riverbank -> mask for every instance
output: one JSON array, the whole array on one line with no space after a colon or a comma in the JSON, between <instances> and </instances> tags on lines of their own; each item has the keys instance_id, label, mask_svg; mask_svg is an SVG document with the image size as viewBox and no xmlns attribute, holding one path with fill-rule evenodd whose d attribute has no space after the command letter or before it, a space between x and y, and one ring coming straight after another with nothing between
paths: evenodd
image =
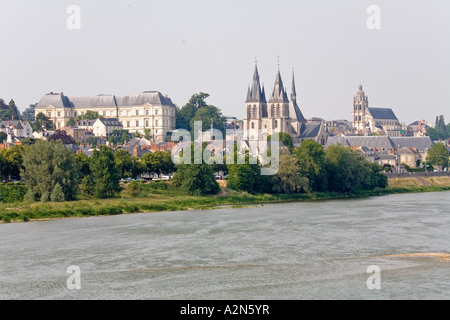
<instances>
[{"instance_id":1,"label":"riverbank","mask_svg":"<svg viewBox=\"0 0 450 320\"><path fill-rule=\"evenodd\" d=\"M251 205L293 201L310 201L357 198L390 194L420 192L450 191L450 177L432 177L428 178L420 177L407 178L390 178L388 187L384 189L377 189L369 191L362 191L355 194L325 193L291 194L250 194L243 192L235 192L231 190L226 190L226 186L222 186L223 192L216 196L190 196L172 191L164 191L132 197L123 192L121 198L107 199L84 200L56 203L26 203L4 204L0 205L0 217L1 223L34 221L73 217L101 216L145 212L197 210L219 208L224 206L239 207Z\"/></svg>"}]
</instances>

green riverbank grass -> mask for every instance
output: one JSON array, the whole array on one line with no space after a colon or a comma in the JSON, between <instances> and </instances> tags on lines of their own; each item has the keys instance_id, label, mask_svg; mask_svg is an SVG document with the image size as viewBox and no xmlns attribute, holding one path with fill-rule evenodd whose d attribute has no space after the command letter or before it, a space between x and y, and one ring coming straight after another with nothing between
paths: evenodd
<instances>
[{"instance_id":1,"label":"green riverbank grass","mask_svg":"<svg viewBox=\"0 0 450 320\"><path fill-rule=\"evenodd\" d=\"M157 191L150 193L131 196L125 192L121 192L121 197L110 199L86 199L68 202L26 203L18 203L0 204L0 223L33 221L72 217L104 216L142 212L176 211L197 210L228 207L244 207L252 205L293 201L313 201L335 199L357 198L390 194L421 192L446 191L450 190L450 179L443 182L432 181L429 185L427 181L420 186L416 183L393 181L387 188L368 191L362 191L355 194L323 193L288 194L251 194L243 192L236 192L229 190L219 195L213 196L190 196L171 190Z\"/></svg>"}]
</instances>

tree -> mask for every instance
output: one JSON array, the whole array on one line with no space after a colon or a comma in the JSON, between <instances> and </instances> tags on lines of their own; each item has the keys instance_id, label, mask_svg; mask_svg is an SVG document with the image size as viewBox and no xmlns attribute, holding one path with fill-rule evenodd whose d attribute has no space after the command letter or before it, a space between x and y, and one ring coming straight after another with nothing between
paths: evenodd
<instances>
[{"instance_id":1,"label":"tree","mask_svg":"<svg viewBox=\"0 0 450 320\"><path fill-rule=\"evenodd\" d=\"M83 178L87 176L91 173L89 166L89 157L84 153L76 153L75 155L75 159L79 168L80 168L80 178Z\"/></svg>"},{"instance_id":2,"label":"tree","mask_svg":"<svg viewBox=\"0 0 450 320\"><path fill-rule=\"evenodd\" d=\"M172 180L172 185L185 193L192 195L199 195L216 194L220 191L220 187L215 179L212 167L203 160L201 164L194 164L194 149L199 147L191 143L191 164L180 164L176 166L176 171ZM206 144L203 144L202 151L204 150Z\"/></svg>"},{"instance_id":3,"label":"tree","mask_svg":"<svg viewBox=\"0 0 450 320\"><path fill-rule=\"evenodd\" d=\"M51 135L48 139L48 141L59 140L60 140L64 143L62 144L76 144L75 139L71 136L66 133L66 131L59 129L57 130L56 130L54 134Z\"/></svg>"},{"instance_id":4,"label":"tree","mask_svg":"<svg viewBox=\"0 0 450 320\"><path fill-rule=\"evenodd\" d=\"M300 173L300 167L298 159L294 156L285 154L281 154L279 158L279 166L277 174L275 175L274 190L284 193L292 193L309 192L309 183L308 179Z\"/></svg>"},{"instance_id":5,"label":"tree","mask_svg":"<svg viewBox=\"0 0 450 320\"><path fill-rule=\"evenodd\" d=\"M50 118L46 116L41 112L39 112L36 116L34 124L32 127L34 131L49 130L51 130L55 128L55 127L54 123L50 120Z\"/></svg>"},{"instance_id":6,"label":"tree","mask_svg":"<svg viewBox=\"0 0 450 320\"><path fill-rule=\"evenodd\" d=\"M151 140L152 138L151 129L144 129L144 138L148 140Z\"/></svg>"},{"instance_id":7,"label":"tree","mask_svg":"<svg viewBox=\"0 0 450 320\"><path fill-rule=\"evenodd\" d=\"M22 114L22 118L23 120L32 122L35 121L35 109L37 105L37 103L33 104L30 104L28 108L26 108Z\"/></svg>"},{"instance_id":8,"label":"tree","mask_svg":"<svg viewBox=\"0 0 450 320\"><path fill-rule=\"evenodd\" d=\"M450 153L447 149L443 143L436 143L429 149L427 157L427 161L434 166L439 165L437 166L447 167L449 161Z\"/></svg>"},{"instance_id":9,"label":"tree","mask_svg":"<svg viewBox=\"0 0 450 320\"><path fill-rule=\"evenodd\" d=\"M116 165L120 172L122 178L126 178L130 177L135 178L141 174L143 170L141 163L140 163L138 158L133 156L127 151L123 149L119 149L114 152L114 156Z\"/></svg>"},{"instance_id":10,"label":"tree","mask_svg":"<svg viewBox=\"0 0 450 320\"><path fill-rule=\"evenodd\" d=\"M76 118L77 121L84 120L95 120L99 118L103 118L103 116L100 116L97 112L89 110L87 110L84 114L80 115Z\"/></svg>"},{"instance_id":11,"label":"tree","mask_svg":"<svg viewBox=\"0 0 450 320\"><path fill-rule=\"evenodd\" d=\"M4 172L6 172L5 177L6 180L12 179L19 180L20 178L20 171L23 165L23 156L22 156L25 146L23 145L15 145L8 149L0 149L0 155L1 153L6 161L6 167Z\"/></svg>"},{"instance_id":12,"label":"tree","mask_svg":"<svg viewBox=\"0 0 450 320\"><path fill-rule=\"evenodd\" d=\"M91 173L88 178L88 192L96 198L107 198L114 197L121 189L119 184L120 180L120 172L116 165L112 149L102 145L103 146L99 146L99 150L94 150L90 160L90 169Z\"/></svg>"},{"instance_id":13,"label":"tree","mask_svg":"<svg viewBox=\"0 0 450 320\"><path fill-rule=\"evenodd\" d=\"M72 117L67 121L66 125L71 127L76 125L76 119Z\"/></svg>"},{"instance_id":14,"label":"tree","mask_svg":"<svg viewBox=\"0 0 450 320\"><path fill-rule=\"evenodd\" d=\"M177 113L177 120L176 124L178 129L185 129L189 131L193 130L193 125L194 121L202 121L202 130L204 131L210 129L211 125L211 119L213 122L214 128L223 131L224 129L225 118L222 115L220 109L212 105L208 105L204 100L209 97L209 94L201 92L197 94L193 94L187 104L180 109Z\"/></svg>"},{"instance_id":15,"label":"tree","mask_svg":"<svg viewBox=\"0 0 450 320\"><path fill-rule=\"evenodd\" d=\"M238 145L234 144L234 160L232 164L227 164L228 172L228 180L227 187L237 191L246 191L250 193L257 192L259 191L261 186L258 182L259 182L260 172L260 167L256 159L252 158L249 154L248 150L243 154L238 155L237 146ZM244 163L238 163L238 157L244 157Z\"/></svg>"},{"instance_id":16,"label":"tree","mask_svg":"<svg viewBox=\"0 0 450 320\"><path fill-rule=\"evenodd\" d=\"M141 162L143 167L143 171L152 174L157 174L158 176L162 174L169 174L174 172L175 168L171 155L170 151L165 152L163 151L157 151L153 152L149 152L144 154L141 158Z\"/></svg>"},{"instance_id":17,"label":"tree","mask_svg":"<svg viewBox=\"0 0 450 320\"><path fill-rule=\"evenodd\" d=\"M63 190L60 184L58 183L56 183L55 187L54 187L52 192L50 198L52 202L62 202L65 200L65 196L63 192Z\"/></svg>"},{"instance_id":18,"label":"tree","mask_svg":"<svg viewBox=\"0 0 450 320\"><path fill-rule=\"evenodd\" d=\"M40 199L46 202L54 190L56 185L59 184L64 195L64 200L74 200L78 191L80 168L74 157L73 152L67 149L60 140L56 141L48 142L40 140L34 144L26 147L23 153L23 168L20 175L27 185L30 194L36 199Z\"/></svg>"},{"instance_id":19,"label":"tree","mask_svg":"<svg viewBox=\"0 0 450 320\"><path fill-rule=\"evenodd\" d=\"M300 174L308 179L309 185L309 191L317 192L318 191L326 191L327 179L325 168L325 152L322 145L313 140L307 139L302 142L300 146L294 149L293 154L297 157L299 164L300 170Z\"/></svg>"},{"instance_id":20,"label":"tree","mask_svg":"<svg viewBox=\"0 0 450 320\"><path fill-rule=\"evenodd\" d=\"M7 134L3 132L0 131L0 143L4 143L2 142L7 139Z\"/></svg>"},{"instance_id":21,"label":"tree","mask_svg":"<svg viewBox=\"0 0 450 320\"><path fill-rule=\"evenodd\" d=\"M0 120L19 120L20 118L20 113L13 99L12 98L7 106L2 98L1 100L0 98Z\"/></svg>"},{"instance_id":22,"label":"tree","mask_svg":"<svg viewBox=\"0 0 450 320\"><path fill-rule=\"evenodd\" d=\"M283 132L279 132L279 142L280 142L288 149L289 153L292 153L294 148L293 146L293 142L292 137L290 134ZM271 141L272 136L270 134L267 138L268 143L270 141Z\"/></svg>"},{"instance_id":23,"label":"tree","mask_svg":"<svg viewBox=\"0 0 450 320\"><path fill-rule=\"evenodd\" d=\"M31 145L35 143L36 143L37 140L35 138L27 137L29 138L25 138L21 140L21 144L24 145Z\"/></svg>"}]
</instances>

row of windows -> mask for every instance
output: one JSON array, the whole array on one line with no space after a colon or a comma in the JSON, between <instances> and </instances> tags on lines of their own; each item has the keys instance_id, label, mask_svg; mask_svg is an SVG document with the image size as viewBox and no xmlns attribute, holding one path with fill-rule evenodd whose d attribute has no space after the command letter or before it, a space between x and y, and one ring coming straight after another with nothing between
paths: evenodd
<instances>
[{"instance_id":1,"label":"row of windows","mask_svg":"<svg viewBox=\"0 0 450 320\"><path fill-rule=\"evenodd\" d=\"M254 107L248 107L247 112L247 118L258 118L258 110L256 106L252 106ZM271 117L280 117L281 113L281 109L279 105L276 106L276 108L273 104L270 109L271 110L270 115L271 113ZM284 107L283 110L283 116L289 117L289 112L287 107ZM263 115L261 116L263 117L267 116L266 111L265 113L263 109L262 111Z\"/></svg>"},{"instance_id":2,"label":"row of windows","mask_svg":"<svg viewBox=\"0 0 450 320\"><path fill-rule=\"evenodd\" d=\"M278 122L276 119L274 122L274 128L278 128ZM251 129L255 129L255 123L253 122L251 122ZM286 122L286 128L289 128L289 122ZM264 128L267 129L267 125L264 125Z\"/></svg>"},{"instance_id":3,"label":"row of windows","mask_svg":"<svg viewBox=\"0 0 450 320\"><path fill-rule=\"evenodd\" d=\"M120 113L121 116L129 116L138 115L136 116L143 115L150 116L151 114L150 110L149 109L143 110L135 109L137 110L122 110ZM105 111L98 111L99 115L107 117L112 116L117 116L115 111L107 110ZM167 115L174 116L175 114L175 110L171 109L162 109L162 115ZM73 117L77 117L79 115L84 115L85 112L83 111L80 112L74 111ZM70 117L70 112L66 111L64 111L64 117ZM57 111L56 116L57 114L57 118L62 116L62 111ZM158 115L160 114L158 109L154 109L154 115ZM51 118L52 117L52 113L53 112L49 111L47 113L47 117Z\"/></svg>"},{"instance_id":4,"label":"row of windows","mask_svg":"<svg viewBox=\"0 0 450 320\"><path fill-rule=\"evenodd\" d=\"M169 123L169 120L167 119L162 119L162 121L156 120L154 126L159 126L161 122L162 124L162 126L168 126L169 124L170 122L170 127L174 125L174 120L172 119L171 118ZM145 124L145 127L147 127L151 126L151 122L150 120L146 120L142 122L139 120L134 120L135 127L139 127L141 124ZM123 123L122 123L124 127L129 128L131 127L131 121L123 121Z\"/></svg>"}]
</instances>

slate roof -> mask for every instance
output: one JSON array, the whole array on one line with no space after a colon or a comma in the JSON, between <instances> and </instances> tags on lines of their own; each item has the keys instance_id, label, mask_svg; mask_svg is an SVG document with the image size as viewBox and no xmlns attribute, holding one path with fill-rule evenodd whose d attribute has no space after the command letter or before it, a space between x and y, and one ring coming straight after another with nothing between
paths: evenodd
<instances>
[{"instance_id":1,"label":"slate roof","mask_svg":"<svg viewBox=\"0 0 450 320\"><path fill-rule=\"evenodd\" d=\"M360 146L369 148L373 149L377 149L381 148L385 150L394 149L394 148L398 150L405 147L409 149L415 149L421 152L425 152L425 149L429 149L434 144L430 137L399 137L377 136L333 136L328 139L326 146L327 147L331 145L338 144L352 146Z\"/></svg>"},{"instance_id":2,"label":"slate roof","mask_svg":"<svg viewBox=\"0 0 450 320\"><path fill-rule=\"evenodd\" d=\"M246 102L266 102L265 92L264 87L261 88L258 70L256 64L255 67L252 84L248 89Z\"/></svg>"},{"instance_id":3,"label":"slate roof","mask_svg":"<svg viewBox=\"0 0 450 320\"><path fill-rule=\"evenodd\" d=\"M300 128L300 138L313 138L318 136L322 123L302 123L301 127Z\"/></svg>"},{"instance_id":4,"label":"slate roof","mask_svg":"<svg viewBox=\"0 0 450 320\"><path fill-rule=\"evenodd\" d=\"M66 96L62 93L49 93L43 96L36 107L38 109L51 105L58 108L61 107L74 108L94 108L111 107L134 106L142 105L147 103L155 105L160 105L175 106L170 98L163 95L157 91L145 91L136 95L123 95L119 96L115 95L110 95L84 96L72 97Z\"/></svg>"},{"instance_id":5,"label":"slate roof","mask_svg":"<svg viewBox=\"0 0 450 320\"><path fill-rule=\"evenodd\" d=\"M368 107L369 111L374 119L379 119L394 120L398 120L393 111L391 108L376 108Z\"/></svg>"},{"instance_id":6,"label":"slate roof","mask_svg":"<svg viewBox=\"0 0 450 320\"><path fill-rule=\"evenodd\" d=\"M289 102L281 77L280 71L278 70L275 81L275 85L271 96L269 100L269 103L280 103Z\"/></svg>"},{"instance_id":7,"label":"slate roof","mask_svg":"<svg viewBox=\"0 0 450 320\"><path fill-rule=\"evenodd\" d=\"M122 123L117 120L119 119L115 118L99 118L99 122L100 121L106 126L122 126Z\"/></svg>"},{"instance_id":8,"label":"slate roof","mask_svg":"<svg viewBox=\"0 0 450 320\"><path fill-rule=\"evenodd\" d=\"M430 149L433 144L434 144L430 137L426 136L422 137L392 137L390 138L395 146L399 146L400 148L405 147L410 149L414 148L421 152L425 152L425 149Z\"/></svg>"}]
</instances>

